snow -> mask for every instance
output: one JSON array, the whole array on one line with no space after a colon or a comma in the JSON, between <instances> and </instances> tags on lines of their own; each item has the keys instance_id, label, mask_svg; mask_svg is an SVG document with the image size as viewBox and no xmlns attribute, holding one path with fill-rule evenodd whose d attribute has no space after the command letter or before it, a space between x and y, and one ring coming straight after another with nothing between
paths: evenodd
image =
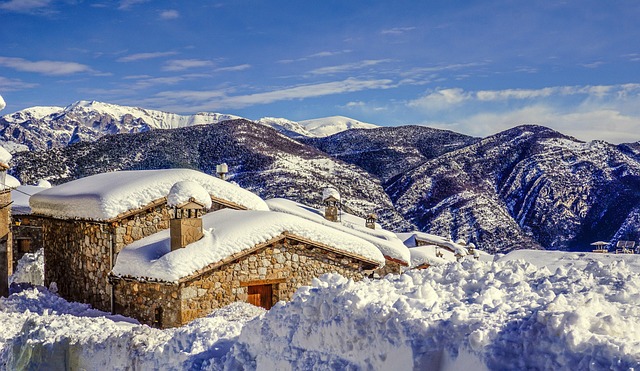
<instances>
[{"instance_id":1,"label":"snow","mask_svg":"<svg viewBox=\"0 0 640 371\"><path fill-rule=\"evenodd\" d=\"M16 178L9 174L6 174L5 181L5 186L11 188L15 188L21 185L20 181Z\"/></svg>"},{"instance_id":2,"label":"snow","mask_svg":"<svg viewBox=\"0 0 640 371\"><path fill-rule=\"evenodd\" d=\"M44 118L53 114L60 113L65 108L54 106L35 106L24 110L18 111L8 115L3 116L4 120L11 123L18 123L30 120L36 119L36 120Z\"/></svg>"},{"instance_id":3,"label":"snow","mask_svg":"<svg viewBox=\"0 0 640 371\"><path fill-rule=\"evenodd\" d=\"M22 256L14 269L15 273L10 276L9 284L14 282L19 283L30 283L34 285L44 285L44 249L40 249L34 253L27 253Z\"/></svg>"},{"instance_id":4,"label":"snow","mask_svg":"<svg viewBox=\"0 0 640 371\"><path fill-rule=\"evenodd\" d=\"M137 119L141 119L145 123L153 128L164 129L168 129L207 124L216 124L223 121L237 119L241 119L241 117L232 115L216 113L198 113L194 115L184 116L172 113L135 107L123 106L94 101L78 101L64 109L64 113L72 113L76 115L89 116L94 112L105 115L109 115L120 120L126 115L130 115ZM90 127L90 120L85 124Z\"/></svg>"},{"instance_id":5,"label":"snow","mask_svg":"<svg viewBox=\"0 0 640 371\"><path fill-rule=\"evenodd\" d=\"M181 278L188 276L198 270L281 235L285 232L327 245L339 250L363 257L383 265L385 259L375 246L369 242L345 233L340 232L295 216L268 211L244 211L225 209L203 215L204 237L182 249L171 251L169 230L162 231L128 245L119 253L112 272L117 276L143 278L171 282L176 282Z\"/></svg>"},{"instance_id":6,"label":"snow","mask_svg":"<svg viewBox=\"0 0 640 371\"><path fill-rule=\"evenodd\" d=\"M167 196L172 186L179 181L189 180L200 184L211 196L232 202L250 209L268 210L266 203L254 194L236 185L198 171L187 169L167 169L159 170L119 171L99 174L76 180L42 191L30 198L30 204L34 214L41 214L61 218L83 218L97 220L108 220L124 212L142 207L154 201Z\"/></svg>"},{"instance_id":7,"label":"snow","mask_svg":"<svg viewBox=\"0 0 640 371\"><path fill-rule=\"evenodd\" d=\"M52 185L49 181L45 179L42 179L37 182L36 186L46 188L51 188L52 186Z\"/></svg>"},{"instance_id":8,"label":"snow","mask_svg":"<svg viewBox=\"0 0 640 371\"><path fill-rule=\"evenodd\" d=\"M12 157L12 156L5 148L1 147L0 148L0 163L1 163L8 166L9 163Z\"/></svg>"},{"instance_id":9,"label":"snow","mask_svg":"<svg viewBox=\"0 0 640 371\"><path fill-rule=\"evenodd\" d=\"M303 127L303 126L296 122L284 118L264 117L256 121L256 123L267 126L271 127L288 136L295 137L311 137L315 136Z\"/></svg>"},{"instance_id":10,"label":"snow","mask_svg":"<svg viewBox=\"0 0 640 371\"><path fill-rule=\"evenodd\" d=\"M492 262L468 260L387 276L382 279L354 282L334 274L324 275L308 286L299 289L291 302L277 304L268 312L245 303L235 303L180 328L160 330L138 325L125 318L94 310L83 304L67 302L42 287L26 288L0 300L0 364L9 369L51 369L65 363L76 369L212 369L358 369L485 370L489 369L626 370L640 368L640 255L578 254L558 252L518 251ZM558 265L555 270L543 268L544 264ZM535 265L521 259L531 259Z\"/></svg>"},{"instance_id":11,"label":"snow","mask_svg":"<svg viewBox=\"0 0 640 371\"><path fill-rule=\"evenodd\" d=\"M411 259L410 266L411 268L420 266L424 264L434 265L443 264L456 261L457 259L454 253L434 245L424 245L426 246L413 247L409 248ZM443 255L438 257L438 253Z\"/></svg>"},{"instance_id":12,"label":"snow","mask_svg":"<svg viewBox=\"0 0 640 371\"><path fill-rule=\"evenodd\" d=\"M198 183L191 181L181 181L174 184L171 188L167 198L167 205L170 207L175 207L190 201L191 199L203 205L205 209L210 209L212 204L211 198L208 192Z\"/></svg>"},{"instance_id":13,"label":"snow","mask_svg":"<svg viewBox=\"0 0 640 371\"><path fill-rule=\"evenodd\" d=\"M468 251L466 247L459 243L455 243L449 239L439 236L422 232L408 232L406 233L397 233L397 237L404 241L404 244L409 247L416 247L416 238L431 244L446 247L451 250L456 254L463 256L468 255Z\"/></svg>"},{"instance_id":14,"label":"snow","mask_svg":"<svg viewBox=\"0 0 640 371\"><path fill-rule=\"evenodd\" d=\"M332 197L339 201L341 200L340 195L340 193L334 188L326 188L323 190L322 197L323 202L330 197Z\"/></svg>"},{"instance_id":15,"label":"snow","mask_svg":"<svg viewBox=\"0 0 640 371\"><path fill-rule=\"evenodd\" d=\"M11 209L12 214L17 215L22 215L31 214L31 208L29 204L29 200L32 195L49 188L44 187L29 185L20 185L11 190L11 198L12 202Z\"/></svg>"},{"instance_id":16,"label":"snow","mask_svg":"<svg viewBox=\"0 0 640 371\"><path fill-rule=\"evenodd\" d=\"M1 95L0 96L0 111L4 109L6 107L6 103Z\"/></svg>"},{"instance_id":17,"label":"snow","mask_svg":"<svg viewBox=\"0 0 640 371\"><path fill-rule=\"evenodd\" d=\"M326 137L350 129L370 129L380 127L373 124L365 123L343 116L332 116L330 117L321 118L299 121L299 122L308 132L317 137Z\"/></svg>"},{"instance_id":18,"label":"snow","mask_svg":"<svg viewBox=\"0 0 640 371\"><path fill-rule=\"evenodd\" d=\"M322 211L290 200L278 198L266 200L271 210L298 216L314 222L331 228L337 231L344 232L365 240L376 246L384 256L410 264L410 254L408 249L394 233L383 229L376 223L376 229L366 228L364 219L347 213L341 213L341 222L334 222L326 220Z\"/></svg>"}]
</instances>

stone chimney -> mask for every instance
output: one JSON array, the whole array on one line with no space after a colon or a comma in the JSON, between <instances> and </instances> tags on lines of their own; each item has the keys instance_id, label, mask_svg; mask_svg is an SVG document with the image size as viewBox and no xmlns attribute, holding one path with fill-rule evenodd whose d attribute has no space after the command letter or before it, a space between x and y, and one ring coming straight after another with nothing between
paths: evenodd
<instances>
[{"instance_id":1,"label":"stone chimney","mask_svg":"<svg viewBox=\"0 0 640 371\"><path fill-rule=\"evenodd\" d=\"M183 181L175 184L167 197L168 201L167 205L171 208L170 231L171 251L186 247L189 244L199 240L204 236L203 231L203 222L201 217L205 210L211 207L211 199L209 194L200 184L189 181Z\"/></svg>"},{"instance_id":2,"label":"stone chimney","mask_svg":"<svg viewBox=\"0 0 640 371\"><path fill-rule=\"evenodd\" d=\"M226 180L226 175L228 172L228 165L225 163L220 164L216 165L216 172L221 180Z\"/></svg>"},{"instance_id":3,"label":"stone chimney","mask_svg":"<svg viewBox=\"0 0 640 371\"><path fill-rule=\"evenodd\" d=\"M323 199L322 199L325 210L325 219L336 223L339 219L339 215L340 195L336 189L332 188L326 188L323 192Z\"/></svg>"},{"instance_id":4,"label":"stone chimney","mask_svg":"<svg viewBox=\"0 0 640 371\"><path fill-rule=\"evenodd\" d=\"M375 224L378 218L376 214L374 213L369 213L365 219L365 225L366 227L371 229L375 229Z\"/></svg>"}]
</instances>

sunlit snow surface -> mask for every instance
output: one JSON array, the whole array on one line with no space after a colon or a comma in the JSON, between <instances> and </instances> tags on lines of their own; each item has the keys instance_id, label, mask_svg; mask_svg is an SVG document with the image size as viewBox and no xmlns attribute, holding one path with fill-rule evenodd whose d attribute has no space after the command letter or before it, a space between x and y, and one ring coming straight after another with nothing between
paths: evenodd
<instances>
[{"instance_id":1,"label":"sunlit snow surface","mask_svg":"<svg viewBox=\"0 0 640 371\"><path fill-rule=\"evenodd\" d=\"M4 329L0 334L0 365L13 369L26 365L34 369L48 368L53 360L66 362L80 369L291 369L348 369L503 370L526 369L566 370L605 369L626 370L640 367L640 256L621 256L598 254L551 253L519 251L511 262L508 254L496 262L484 262L471 259L375 280L353 282L336 275L326 275L315 281L312 286L300 288L291 302L278 304L261 317L261 310L246 304L237 303L179 329L159 330L124 322L120 318L96 317L99 313L82 304L68 303L42 288L26 290L0 301L0 321ZM553 269L543 268L542 264L551 264Z\"/></svg>"}]
</instances>

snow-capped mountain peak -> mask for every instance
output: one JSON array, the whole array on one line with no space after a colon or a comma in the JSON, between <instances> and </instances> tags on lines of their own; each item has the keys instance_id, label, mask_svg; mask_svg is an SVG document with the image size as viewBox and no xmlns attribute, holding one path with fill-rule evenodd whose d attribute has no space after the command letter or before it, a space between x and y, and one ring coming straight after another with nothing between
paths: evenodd
<instances>
[{"instance_id":1,"label":"snow-capped mountain peak","mask_svg":"<svg viewBox=\"0 0 640 371\"><path fill-rule=\"evenodd\" d=\"M300 123L283 118L267 117L263 117L256 121L258 123L263 125L272 127L273 128L290 137L294 138L303 136L310 137L316 136L310 132L300 124Z\"/></svg>"},{"instance_id":2,"label":"snow-capped mountain peak","mask_svg":"<svg viewBox=\"0 0 640 371\"><path fill-rule=\"evenodd\" d=\"M370 129L380 127L376 125L367 123L343 116L329 116L331 117L320 118L300 121L299 124L316 137L326 137L346 130L355 129Z\"/></svg>"}]
</instances>

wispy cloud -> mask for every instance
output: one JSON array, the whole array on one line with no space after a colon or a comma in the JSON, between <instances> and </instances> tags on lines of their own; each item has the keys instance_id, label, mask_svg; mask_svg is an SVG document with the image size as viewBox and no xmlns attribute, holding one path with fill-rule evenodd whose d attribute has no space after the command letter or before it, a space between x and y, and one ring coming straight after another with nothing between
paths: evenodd
<instances>
[{"instance_id":1,"label":"wispy cloud","mask_svg":"<svg viewBox=\"0 0 640 371\"><path fill-rule=\"evenodd\" d=\"M460 104L469 98L469 94L462 89L458 88L454 88L450 89L442 89L430 92L427 94L417 99L410 101L407 105L412 108L419 108L431 111L437 111L449 109L452 107Z\"/></svg>"},{"instance_id":2,"label":"wispy cloud","mask_svg":"<svg viewBox=\"0 0 640 371\"><path fill-rule=\"evenodd\" d=\"M25 82L19 79L13 79L7 78L0 76L0 88L4 91L11 91L27 89L33 88L38 86L38 84Z\"/></svg>"},{"instance_id":3,"label":"wispy cloud","mask_svg":"<svg viewBox=\"0 0 640 371\"><path fill-rule=\"evenodd\" d=\"M46 75L68 75L78 73L96 73L89 66L74 62L51 61L47 60L39 61L31 61L20 58L0 57L0 66L7 67L18 71L39 73Z\"/></svg>"},{"instance_id":4,"label":"wispy cloud","mask_svg":"<svg viewBox=\"0 0 640 371\"><path fill-rule=\"evenodd\" d=\"M388 62L393 61L389 59L382 59L380 60L367 60L351 63L333 66L322 67L310 71L311 74L316 75L335 74L348 72Z\"/></svg>"},{"instance_id":5,"label":"wispy cloud","mask_svg":"<svg viewBox=\"0 0 640 371\"><path fill-rule=\"evenodd\" d=\"M40 12L47 8L51 5L52 0L11 0L7 2L0 3L0 9L8 11L23 13L29 13Z\"/></svg>"},{"instance_id":6,"label":"wispy cloud","mask_svg":"<svg viewBox=\"0 0 640 371\"><path fill-rule=\"evenodd\" d=\"M303 57L295 59L286 59L280 60L276 63L281 63L285 64L297 62L305 61L316 58L324 58L343 54L352 52L350 51L352 50L343 50L339 51L324 51L316 53Z\"/></svg>"},{"instance_id":7,"label":"wispy cloud","mask_svg":"<svg viewBox=\"0 0 640 371\"><path fill-rule=\"evenodd\" d=\"M159 52L139 53L133 54L126 56L117 59L118 62L130 62L144 60L159 58L163 57L170 56L177 54L177 52L170 51L166 52Z\"/></svg>"},{"instance_id":8,"label":"wispy cloud","mask_svg":"<svg viewBox=\"0 0 640 371\"><path fill-rule=\"evenodd\" d=\"M167 20L179 18L180 15L178 11L176 10L165 10L160 12L160 18L164 20Z\"/></svg>"},{"instance_id":9,"label":"wispy cloud","mask_svg":"<svg viewBox=\"0 0 640 371\"><path fill-rule=\"evenodd\" d=\"M394 27L396 28L386 29L381 31L380 34L385 35L401 35L414 30L417 28L415 27Z\"/></svg>"},{"instance_id":10,"label":"wispy cloud","mask_svg":"<svg viewBox=\"0 0 640 371\"><path fill-rule=\"evenodd\" d=\"M182 59L178 60L171 60L166 62L162 69L165 71L180 71L193 68L209 67L213 66L213 62L208 60L192 59Z\"/></svg>"},{"instance_id":11,"label":"wispy cloud","mask_svg":"<svg viewBox=\"0 0 640 371\"><path fill-rule=\"evenodd\" d=\"M123 10L127 10L131 8L133 6L137 4L141 4L150 1L148 0L121 0L119 4L118 9Z\"/></svg>"},{"instance_id":12,"label":"wispy cloud","mask_svg":"<svg viewBox=\"0 0 640 371\"><path fill-rule=\"evenodd\" d=\"M223 67L215 69L216 72L231 72L247 70L247 69L251 68L251 65L249 64L243 64L239 65L226 67Z\"/></svg>"},{"instance_id":13,"label":"wispy cloud","mask_svg":"<svg viewBox=\"0 0 640 371\"><path fill-rule=\"evenodd\" d=\"M362 80L351 78L345 80L289 87L278 90L244 95L230 95L228 90L200 91L170 91L157 94L155 98L149 99L146 103L160 106L164 109L178 111L200 111L241 108L251 106L271 103L279 101L296 100L375 89L386 89L394 87L393 81L385 79L375 80Z\"/></svg>"}]
</instances>

